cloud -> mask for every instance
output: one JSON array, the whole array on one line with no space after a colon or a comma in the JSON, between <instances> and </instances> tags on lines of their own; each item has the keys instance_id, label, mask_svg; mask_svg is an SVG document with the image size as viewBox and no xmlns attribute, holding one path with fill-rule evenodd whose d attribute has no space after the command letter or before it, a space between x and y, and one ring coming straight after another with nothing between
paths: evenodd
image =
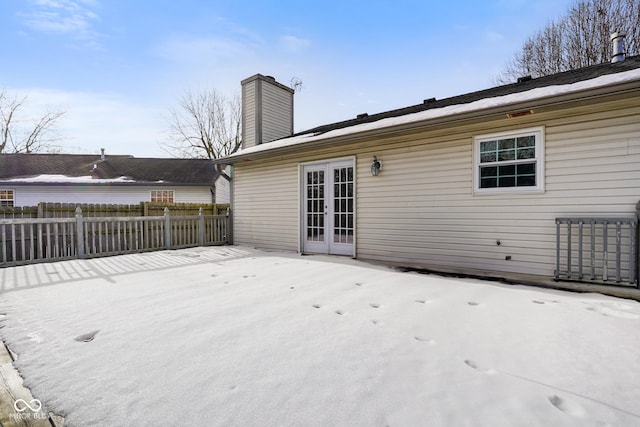
<instances>
[{"instance_id":1,"label":"cloud","mask_svg":"<svg viewBox=\"0 0 640 427\"><path fill-rule=\"evenodd\" d=\"M281 36L279 42L281 47L283 47L287 51L295 53L298 53L303 51L310 47L311 43L308 39L306 39L290 35Z\"/></svg>"},{"instance_id":2,"label":"cloud","mask_svg":"<svg viewBox=\"0 0 640 427\"><path fill-rule=\"evenodd\" d=\"M247 55L254 50L252 46L241 41L213 36L209 37L188 37L179 37L168 40L154 49L154 53L160 57L174 62L185 63L201 62L202 60L217 62L230 60Z\"/></svg>"},{"instance_id":3,"label":"cloud","mask_svg":"<svg viewBox=\"0 0 640 427\"><path fill-rule=\"evenodd\" d=\"M32 30L52 34L62 34L74 36L76 38L89 42L88 45L95 47L95 40L99 35L93 28L93 23L99 19L99 16L90 9L98 6L97 0L30 0L31 10L28 12L18 13L23 20L24 25Z\"/></svg>"},{"instance_id":4,"label":"cloud","mask_svg":"<svg viewBox=\"0 0 640 427\"><path fill-rule=\"evenodd\" d=\"M487 42L495 43L503 41L505 38L503 34L493 31L486 31L484 35L485 40L489 41Z\"/></svg>"},{"instance_id":5,"label":"cloud","mask_svg":"<svg viewBox=\"0 0 640 427\"><path fill-rule=\"evenodd\" d=\"M27 121L39 116L44 112L54 110L62 110L66 113L57 124L57 134L62 137L61 148L63 152L74 153L99 152L99 148L106 148L107 152L113 154L129 154L138 157L166 157L167 155L158 144L165 140L166 122L160 106L144 104L117 93L90 92L75 92L34 88L15 88L8 91L28 96L20 116Z\"/></svg>"}]
</instances>

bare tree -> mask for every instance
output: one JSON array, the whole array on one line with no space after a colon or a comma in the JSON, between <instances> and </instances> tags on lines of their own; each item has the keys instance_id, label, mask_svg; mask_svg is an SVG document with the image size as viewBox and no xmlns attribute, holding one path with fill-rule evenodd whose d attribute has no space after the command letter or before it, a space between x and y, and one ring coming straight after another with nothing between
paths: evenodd
<instances>
[{"instance_id":1,"label":"bare tree","mask_svg":"<svg viewBox=\"0 0 640 427\"><path fill-rule=\"evenodd\" d=\"M537 77L610 61L612 47L609 35L616 31L623 31L627 34L626 41L627 53L633 55L640 52L640 0L581 0L573 4L566 15L553 22L548 23L545 27L526 40L520 50L507 65L502 73L494 79L501 84L513 82L519 77L529 75Z\"/></svg>"},{"instance_id":2,"label":"bare tree","mask_svg":"<svg viewBox=\"0 0 640 427\"><path fill-rule=\"evenodd\" d=\"M169 127L169 141L162 144L167 152L175 156L186 158L203 158L216 159L231 154L240 148L241 140L241 107L240 100L237 96L230 100L220 95L214 89L197 93L186 91L180 101L179 108L170 110Z\"/></svg>"},{"instance_id":3,"label":"bare tree","mask_svg":"<svg viewBox=\"0 0 640 427\"><path fill-rule=\"evenodd\" d=\"M59 118L64 115L64 111L50 111L35 119L29 120L19 118L20 109L24 107L27 97L10 96L4 91L0 91L0 153L32 153L46 151L51 152L60 149L56 144L61 139L55 132L55 127Z\"/></svg>"}]
</instances>

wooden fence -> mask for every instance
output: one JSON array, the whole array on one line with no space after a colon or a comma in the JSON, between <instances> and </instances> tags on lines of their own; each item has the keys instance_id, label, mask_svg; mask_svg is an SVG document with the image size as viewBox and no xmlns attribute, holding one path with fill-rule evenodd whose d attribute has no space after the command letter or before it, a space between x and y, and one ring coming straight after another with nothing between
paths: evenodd
<instances>
[{"instance_id":1,"label":"wooden fence","mask_svg":"<svg viewBox=\"0 0 640 427\"><path fill-rule=\"evenodd\" d=\"M230 215L228 209L224 215L206 215L201 207L197 215L171 215L167 206L163 209L163 216L136 216L86 217L78 206L74 218L26 218L0 219L0 267L46 262L68 259L106 256L130 253L211 245L222 245L230 242Z\"/></svg>"},{"instance_id":2,"label":"wooden fence","mask_svg":"<svg viewBox=\"0 0 640 427\"><path fill-rule=\"evenodd\" d=\"M165 207L169 209L170 215L174 216L197 215L202 208L204 215L219 215L226 214L229 208L228 204L163 203L143 202L131 205L113 204L86 204L41 202L37 206L21 207L0 207L0 219L27 218L75 218L76 208L81 207L84 217L122 217L145 216L163 216Z\"/></svg>"}]
</instances>

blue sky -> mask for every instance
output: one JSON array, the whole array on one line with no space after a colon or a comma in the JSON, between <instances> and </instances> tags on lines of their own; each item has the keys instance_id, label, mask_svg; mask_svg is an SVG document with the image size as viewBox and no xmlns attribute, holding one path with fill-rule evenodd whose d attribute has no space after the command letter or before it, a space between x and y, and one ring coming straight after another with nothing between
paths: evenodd
<instances>
[{"instance_id":1,"label":"blue sky","mask_svg":"<svg viewBox=\"0 0 640 427\"><path fill-rule=\"evenodd\" d=\"M213 88L228 98L240 93L240 80L257 73L273 76L286 85L294 76L302 80L304 86L295 96L295 131L323 124L419 103L427 97L443 98L493 86L493 79L518 50L525 38L565 12L573 0L419 1L262 1L235 1L157 0L152 2L131 0L1 0L0 11L4 19L0 31L3 46L0 89L28 97L28 108L21 114L24 120L49 108L67 111L59 126L65 153L98 153L102 146L111 154L130 154L140 157L167 157L159 144L166 140L168 110L176 106L183 91Z\"/></svg>"}]
</instances>

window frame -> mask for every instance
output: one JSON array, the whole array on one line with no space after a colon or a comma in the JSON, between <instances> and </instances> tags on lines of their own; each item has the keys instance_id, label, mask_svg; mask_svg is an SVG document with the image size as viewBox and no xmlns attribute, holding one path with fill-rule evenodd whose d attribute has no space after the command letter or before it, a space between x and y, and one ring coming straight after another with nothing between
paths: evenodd
<instances>
[{"instance_id":1,"label":"window frame","mask_svg":"<svg viewBox=\"0 0 640 427\"><path fill-rule=\"evenodd\" d=\"M150 199L151 203L175 203L175 190L161 189L152 189L154 190L150 190ZM157 192L163 193L162 200L154 200L154 193L158 193ZM167 192L171 194L171 201L165 200L164 199L164 193Z\"/></svg>"},{"instance_id":2,"label":"window frame","mask_svg":"<svg viewBox=\"0 0 640 427\"><path fill-rule=\"evenodd\" d=\"M0 189L0 207L15 207L15 190L11 188L2 188L4 189ZM8 198L6 194L11 193L11 199ZM9 202L11 203L6 203Z\"/></svg>"},{"instance_id":3,"label":"window frame","mask_svg":"<svg viewBox=\"0 0 640 427\"><path fill-rule=\"evenodd\" d=\"M473 154L474 158L473 167L473 195L525 193L543 193L545 189L545 130L544 126L534 127L474 136L473 147ZM481 168L480 155L481 153L480 146L482 142L501 139L522 137L524 136L534 136L535 140L535 169L536 185L532 186L483 188L480 187L481 182L480 175ZM511 161L494 162L495 165L505 164L517 164L517 162Z\"/></svg>"}]
</instances>

